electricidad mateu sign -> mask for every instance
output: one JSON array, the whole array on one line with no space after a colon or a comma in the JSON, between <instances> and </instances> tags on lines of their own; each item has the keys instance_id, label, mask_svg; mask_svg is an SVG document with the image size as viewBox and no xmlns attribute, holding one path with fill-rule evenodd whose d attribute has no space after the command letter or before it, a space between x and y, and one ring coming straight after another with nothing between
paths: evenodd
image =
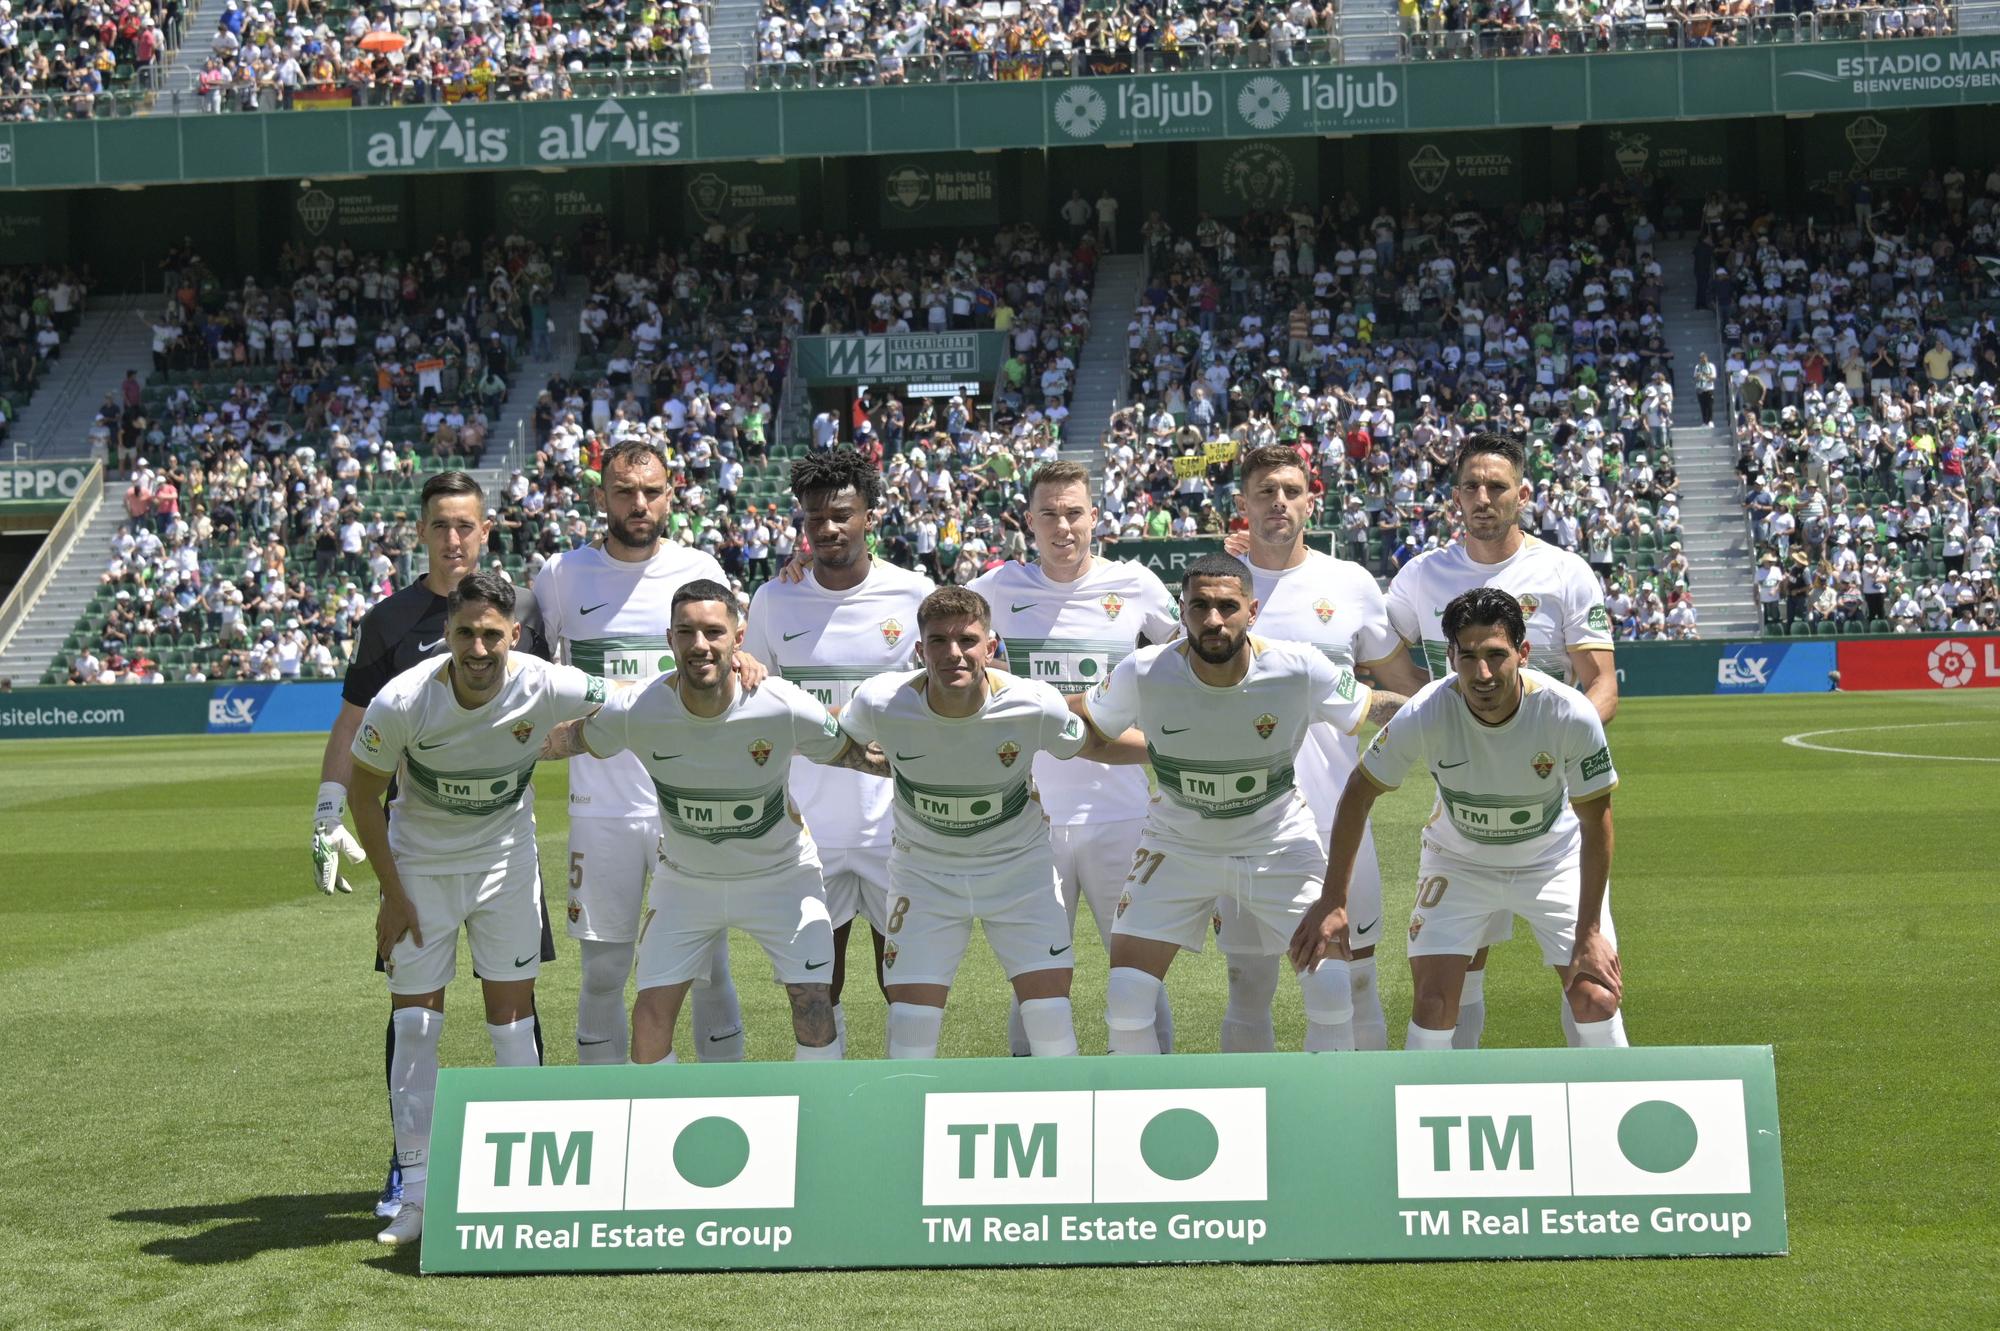
<instances>
[{"instance_id":1,"label":"electricidad mateu sign","mask_svg":"<svg viewBox=\"0 0 2000 1331\"><path fill-rule=\"evenodd\" d=\"M1761 1047L943 1061L444 1071L439 1082L422 1264L426 1272L748 1269L1783 1254L1787 1233L1772 1051Z\"/></svg>"}]
</instances>

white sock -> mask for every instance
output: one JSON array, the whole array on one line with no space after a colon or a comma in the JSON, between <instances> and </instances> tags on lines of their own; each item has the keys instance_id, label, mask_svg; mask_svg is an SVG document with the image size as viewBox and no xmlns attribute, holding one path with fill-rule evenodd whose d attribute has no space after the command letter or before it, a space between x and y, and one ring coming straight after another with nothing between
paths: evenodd
<instances>
[{"instance_id":1,"label":"white sock","mask_svg":"<svg viewBox=\"0 0 2000 1331\"><path fill-rule=\"evenodd\" d=\"M891 1059L936 1058L944 1009L930 1006L897 1002L888 1006L888 1054Z\"/></svg>"},{"instance_id":2,"label":"white sock","mask_svg":"<svg viewBox=\"0 0 2000 1331\"><path fill-rule=\"evenodd\" d=\"M1159 991L1164 987L1161 980L1140 969L1128 967L1115 967L1110 972L1107 989L1107 1007L1108 1047L1111 1054L1157 1054L1162 1052L1155 1023Z\"/></svg>"},{"instance_id":3,"label":"white sock","mask_svg":"<svg viewBox=\"0 0 2000 1331\"><path fill-rule=\"evenodd\" d=\"M1485 970L1467 971L1461 994L1457 1025L1454 1032L1452 1047L1459 1049L1479 1049L1486 1017L1483 985ZM1562 1006L1566 1016L1568 1009L1566 999Z\"/></svg>"},{"instance_id":4,"label":"white sock","mask_svg":"<svg viewBox=\"0 0 2000 1331\"><path fill-rule=\"evenodd\" d=\"M579 946L581 960L576 1037L579 1065L606 1065L626 1063L630 1044L625 987L631 970L636 944L581 939Z\"/></svg>"},{"instance_id":5,"label":"white sock","mask_svg":"<svg viewBox=\"0 0 2000 1331\"><path fill-rule=\"evenodd\" d=\"M1173 1052L1174 1038L1174 1025L1170 1001L1163 983L1156 1002L1155 1031L1161 1052L1165 1054Z\"/></svg>"},{"instance_id":6,"label":"white sock","mask_svg":"<svg viewBox=\"0 0 2000 1331\"><path fill-rule=\"evenodd\" d=\"M1371 955L1350 961L1350 984L1353 1012L1354 1048L1362 1050L1384 1050L1388 1048L1386 1018L1381 1000L1375 957Z\"/></svg>"},{"instance_id":7,"label":"white sock","mask_svg":"<svg viewBox=\"0 0 2000 1331\"><path fill-rule=\"evenodd\" d=\"M1276 1049L1272 1010L1278 979L1278 958L1230 954L1227 958L1228 972L1228 999L1222 1023L1220 1045L1222 1052L1270 1052Z\"/></svg>"},{"instance_id":8,"label":"white sock","mask_svg":"<svg viewBox=\"0 0 2000 1331\"><path fill-rule=\"evenodd\" d=\"M712 965L705 984L698 982L691 991L692 1011L692 1033L699 1042L699 1061L704 1063L739 1062L745 1058L744 1028L740 1001L731 976L726 936L720 936L711 949Z\"/></svg>"},{"instance_id":9,"label":"white sock","mask_svg":"<svg viewBox=\"0 0 2000 1331\"><path fill-rule=\"evenodd\" d=\"M1350 1051L1355 1048L1350 966L1348 961L1328 957L1312 969L1298 974L1307 1022L1303 1047L1307 1052Z\"/></svg>"},{"instance_id":10,"label":"white sock","mask_svg":"<svg viewBox=\"0 0 2000 1331\"><path fill-rule=\"evenodd\" d=\"M1580 1043L1579 1027L1565 995L1561 1003L1560 1012L1562 1026L1568 1047L1585 1047ZM1613 1044L1609 1047L1629 1047L1621 1007L1610 1020L1613 1030Z\"/></svg>"},{"instance_id":11,"label":"white sock","mask_svg":"<svg viewBox=\"0 0 2000 1331\"><path fill-rule=\"evenodd\" d=\"M663 1057L654 1061L653 1065L672 1064L676 1064L678 1060L676 1051L670 1049L668 1053Z\"/></svg>"},{"instance_id":12,"label":"white sock","mask_svg":"<svg viewBox=\"0 0 2000 1331\"><path fill-rule=\"evenodd\" d=\"M1016 996L1011 998L1008 1019L1008 1039L1010 1055L1014 1057L1024 1057L1032 1055L1028 1038L1023 1021L1021 1000Z\"/></svg>"},{"instance_id":13,"label":"white sock","mask_svg":"<svg viewBox=\"0 0 2000 1331\"><path fill-rule=\"evenodd\" d=\"M1433 1030L1421 1027L1413 1021L1407 1026L1405 1051L1443 1051L1453 1049L1453 1030Z\"/></svg>"},{"instance_id":14,"label":"white sock","mask_svg":"<svg viewBox=\"0 0 2000 1331\"><path fill-rule=\"evenodd\" d=\"M496 1067L535 1067L541 1065L540 1053L535 1041L535 1019L531 1016L513 1022L499 1025L488 1022L486 1026L493 1048Z\"/></svg>"},{"instance_id":15,"label":"white sock","mask_svg":"<svg viewBox=\"0 0 2000 1331\"><path fill-rule=\"evenodd\" d=\"M835 1003L832 1008L836 1034L836 1043L844 1049L846 1034L846 1022L843 1004Z\"/></svg>"},{"instance_id":16,"label":"white sock","mask_svg":"<svg viewBox=\"0 0 2000 1331\"><path fill-rule=\"evenodd\" d=\"M438 1049L445 1015L424 1007L397 1008L392 1015L394 1042L390 1067L390 1096L398 1163L402 1168L405 1200L422 1201L439 1065Z\"/></svg>"},{"instance_id":17,"label":"white sock","mask_svg":"<svg viewBox=\"0 0 2000 1331\"><path fill-rule=\"evenodd\" d=\"M1025 1000L1018 1005L1032 1056L1039 1057L1075 1056L1079 1053L1074 1030L1071 1001L1066 997Z\"/></svg>"},{"instance_id":18,"label":"white sock","mask_svg":"<svg viewBox=\"0 0 2000 1331\"><path fill-rule=\"evenodd\" d=\"M837 1036L834 1042L826 1046L816 1047L795 1043L794 1062L815 1061L839 1061L842 1056L841 1043Z\"/></svg>"},{"instance_id":19,"label":"white sock","mask_svg":"<svg viewBox=\"0 0 2000 1331\"><path fill-rule=\"evenodd\" d=\"M1576 1034L1572 1047L1585 1048L1610 1048L1619 1047L1616 1037L1615 1017L1603 1021L1574 1023Z\"/></svg>"}]
</instances>

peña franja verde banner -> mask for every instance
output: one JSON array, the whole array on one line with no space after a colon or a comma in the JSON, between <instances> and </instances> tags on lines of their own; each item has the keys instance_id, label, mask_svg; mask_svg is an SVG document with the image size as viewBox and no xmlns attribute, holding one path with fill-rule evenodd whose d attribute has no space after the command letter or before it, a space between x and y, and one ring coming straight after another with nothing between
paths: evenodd
<instances>
[{"instance_id":1,"label":"pe\u00f1a franja verde banner","mask_svg":"<svg viewBox=\"0 0 2000 1331\"><path fill-rule=\"evenodd\" d=\"M1773 1060L1769 1047L1170 1057L447 1070L439 1077L422 1265L426 1272L692 1270L1784 1254L1788 1242Z\"/></svg>"}]
</instances>

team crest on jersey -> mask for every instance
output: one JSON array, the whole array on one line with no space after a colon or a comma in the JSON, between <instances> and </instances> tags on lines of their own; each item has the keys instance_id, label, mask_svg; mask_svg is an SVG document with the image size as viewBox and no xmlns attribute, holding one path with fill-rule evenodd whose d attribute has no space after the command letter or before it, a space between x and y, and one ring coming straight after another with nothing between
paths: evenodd
<instances>
[{"instance_id":1,"label":"team crest on jersey","mask_svg":"<svg viewBox=\"0 0 2000 1331\"><path fill-rule=\"evenodd\" d=\"M886 645L892 647L896 646L903 634L904 628L897 619L891 618L882 622L880 630Z\"/></svg>"},{"instance_id":2,"label":"team crest on jersey","mask_svg":"<svg viewBox=\"0 0 2000 1331\"><path fill-rule=\"evenodd\" d=\"M1314 603L1312 608L1316 616L1322 624L1328 623L1334 615L1335 608L1331 602L1323 598Z\"/></svg>"},{"instance_id":3,"label":"team crest on jersey","mask_svg":"<svg viewBox=\"0 0 2000 1331\"><path fill-rule=\"evenodd\" d=\"M766 764L773 750L771 743L766 739L760 738L753 741L748 748L749 754L760 768Z\"/></svg>"},{"instance_id":4,"label":"team crest on jersey","mask_svg":"<svg viewBox=\"0 0 2000 1331\"><path fill-rule=\"evenodd\" d=\"M898 946L894 939L886 941L884 948L884 958L883 962L885 969L893 969L898 953Z\"/></svg>"},{"instance_id":5,"label":"team crest on jersey","mask_svg":"<svg viewBox=\"0 0 2000 1331\"><path fill-rule=\"evenodd\" d=\"M1424 925L1424 919L1420 916L1413 916L1408 931L1408 937L1411 942L1416 941Z\"/></svg>"},{"instance_id":6,"label":"team crest on jersey","mask_svg":"<svg viewBox=\"0 0 2000 1331\"><path fill-rule=\"evenodd\" d=\"M1539 597L1532 593L1525 593L1516 597L1523 612L1524 617L1533 615L1541 603Z\"/></svg>"},{"instance_id":7,"label":"team crest on jersey","mask_svg":"<svg viewBox=\"0 0 2000 1331\"><path fill-rule=\"evenodd\" d=\"M1278 722L1274 715L1268 713L1258 716L1254 724L1257 733L1264 739L1269 739L1276 729Z\"/></svg>"},{"instance_id":8,"label":"team crest on jersey","mask_svg":"<svg viewBox=\"0 0 2000 1331\"><path fill-rule=\"evenodd\" d=\"M1532 765L1538 777L1546 780L1554 769L1555 761L1549 753L1543 751L1537 753L1532 761Z\"/></svg>"},{"instance_id":9,"label":"team crest on jersey","mask_svg":"<svg viewBox=\"0 0 2000 1331\"><path fill-rule=\"evenodd\" d=\"M580 922L581 910L581 904L578 899L570 898L567 905L567 915L570 922L575 923Z\"/></svg>"},{"instance_id":10,"label":"team crest on jersey","mask_svg":"<svg viewBox=\"0 0 2000 1331\"><path fill-rule=\"evenodd\" d=\"M1121 612L1124 606L1124 600L1115 593L1108 593L1099 603L1109 619L1115 620Z\"/></svg>"},{"instance_id":11,"label":"team crest on jersey","mask_svg":"<svg viewBox=\"0 0 2000 1331\"><path fill-rule=\"evenodd\" d=\"M525 745L533 735L534 728L531 722L524 719L511 728L510 732L518 743Z\"/></svg>"},{"instance_id":12,"label":"team crest on jersey","mask_svg":"<svg viewBox=\"0 0 2000 1331\"><path fill-rule=\"evenodd\" d=\"M1121 893L1116 905L1114 918L1121 918L1131 903L1131 892L1127 890Z\"/></svg>"},{"instance_id":13,"label":"team crest on jersey","mask_svg":"<svg viewBox=\"0 0 2000 1331\"><path fill-rule=\"evenodd\" d=\"M995 752L1004 766L1011 768L1018 757L1020 752L1019 745L1010 740L1000 745Z\"/></svg>"}]
</instances>

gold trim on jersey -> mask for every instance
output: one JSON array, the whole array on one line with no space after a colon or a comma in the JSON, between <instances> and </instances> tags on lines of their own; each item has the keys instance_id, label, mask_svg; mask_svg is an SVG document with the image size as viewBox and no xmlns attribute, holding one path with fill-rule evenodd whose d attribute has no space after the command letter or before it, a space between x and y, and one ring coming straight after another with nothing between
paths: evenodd
<instances>
[{"instance_id":1,"label":"gold trim on jersey","mask_svg":"<svg viewBox=\"0 0 2000 1331\"><path fill-rule=\"evenodd\" d=\"M1566 645L1564 650L1571 652L1577 651L1615 653L1615 643L1576 643Z\"/></svg>"},{"instance_id":2,"label":"gold trim on jersey","mask_svg":"<svg viewBox=\"0 0 2000 1331\"><path fill-rule=\"evenodd\" d=\"M1386 793L1398 790L1400 786L1388 784L1367 769L1365 765L1357 764L1356 770L1380 791Z\"/></svg>"},{"instance_id":3,"label":"gold trim on jersey","mask_svg":"<svg viewBox=\"0 0 2000 1331\"><path fill-rule=\"evenodd\" d=\"M1570 799L1572 810L1582 805L1591 804L1610 795L1618 788L1619 782L1615 779L1610 785L1581 799Z\"/></svg>"}]
</instances>

